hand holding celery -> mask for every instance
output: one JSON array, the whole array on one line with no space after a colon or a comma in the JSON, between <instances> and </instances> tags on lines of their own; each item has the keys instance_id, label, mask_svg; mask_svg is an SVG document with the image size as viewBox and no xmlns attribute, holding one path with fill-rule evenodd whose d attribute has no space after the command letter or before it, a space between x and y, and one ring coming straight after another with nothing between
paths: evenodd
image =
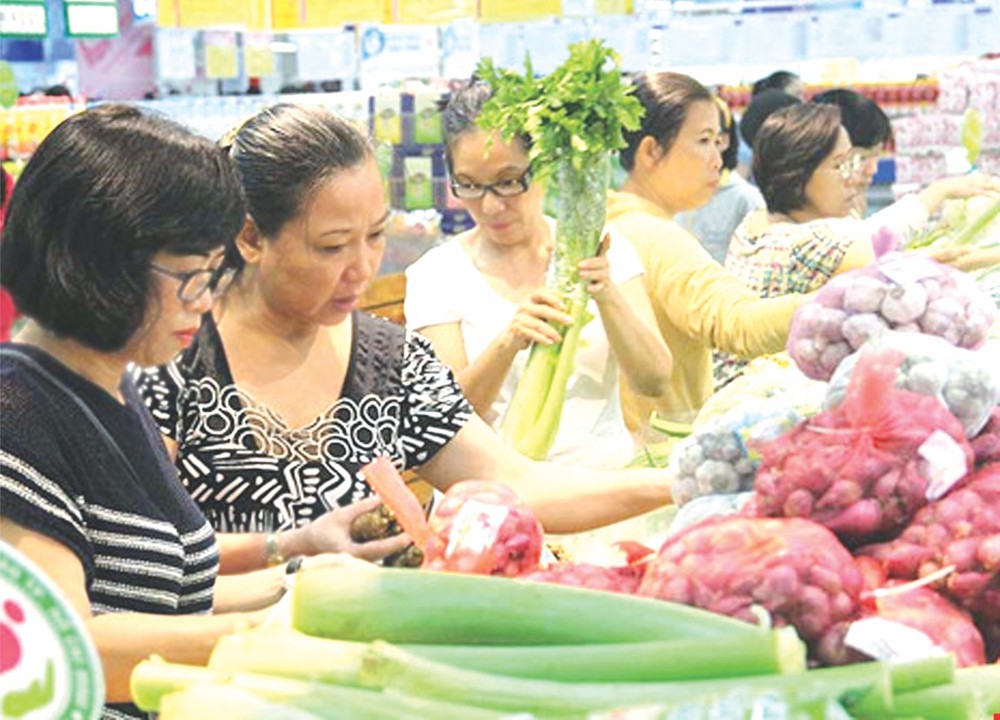
<instances>
[{"instance_id":1,"label":"hand holding celery","mask_svg":"<svg viewBox=\"0 0 1000 720\"><path fill-rule=\"evenodd\" d=\"M492 86L493 96L484 107L477 123L486 131L498 131L506 141L527 133L531 140L530 157L535 177L542 182L554 177L561 198L550 283L559 292L572 322L558 330L562 341L547 345L535 344L503 424L503 432L517 450L534 459L544 458L554 442L560 420L567 382L572 374L574 357L582 328L591 318L585 309L589 295L579 273L579 262L596 254L605 217L605 195L608 185L608 152L623 146L622 130L637 128L642 108L622 80L615 53L597 40L572 44L568 61L544 78L536 79L528 59L523 75L496 68L488 57L481 62L476 74Z\"/></svg>"}]
</instances>

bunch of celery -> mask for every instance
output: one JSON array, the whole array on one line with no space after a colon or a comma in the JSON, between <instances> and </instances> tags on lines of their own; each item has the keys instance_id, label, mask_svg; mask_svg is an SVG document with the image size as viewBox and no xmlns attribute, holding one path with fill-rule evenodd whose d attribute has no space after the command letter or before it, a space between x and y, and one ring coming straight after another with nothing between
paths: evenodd
<instances>
[{"instance_id":1,"label":"bunch of celery","mask_svg":"<svg viewBox=\"0 0 1000 720\"><path fill-rule=\"evenodd\" d=\"M587 311L588 292L578 276L577 263L597 253L604 224L610 152L624 146L623 131L637 129L644 110L622 78L616 53L596 39L570 45L568 59L547 77L535 79L529 57L526 61L524 75L496 68L488 57L481 62L476 74L491 85L494 94L480 113L478 125L488 131L497 131L506 140L526 136L530 141L529 155L534 177L550 185L558 196L557 229L548 285L559 291L573 320L570 326L559 328L563 341L550 346L532 346L526 368L503 421L502 433L519 452L536 459L545 458L556 436L581 330L592 317Z\"/></svg>"}]
</instances>

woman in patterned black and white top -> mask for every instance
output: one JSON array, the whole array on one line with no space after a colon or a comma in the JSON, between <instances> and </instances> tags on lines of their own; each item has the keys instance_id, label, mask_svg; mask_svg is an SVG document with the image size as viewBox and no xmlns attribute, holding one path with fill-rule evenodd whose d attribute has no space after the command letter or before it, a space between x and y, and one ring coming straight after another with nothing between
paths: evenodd
<instances>
[{"instance_id":1,"label":"woman in patterned black and white top","mask_svg":"<svg viewBox=\"0 0 1000 720\"><path fill-rule=\"evenodd\" d=\"M320 548L358 553L365 549L330 537L343 532L338 509L372 494L358 470L379 455L389 456L399 468L419 467L422 477L441 490L463 479L484 478L505 481L533 505L549 531L568 532L593 527L650 510L670 500L663 473L646 470L609 472L552 470L547 464L531 462L509 450L473 412L451 374L421 336L357 311L358 301L381 262L389 216L381 178L369 142L347 122L320 108L280 105L262 111L236 131L230 151L243 182L249 209L247 221L223 263L235 273L211 314L206 316L192 346L171 364L139 373L139 387L162 430L177 446L176 460L182 480L216 529L242 534L220 535L220 543L251 566L267 553L268 535L279 555L309 554Z\"/></svg>"},{"instance_id":2,"label":"woman in patterned black and white top","mask_svg":"<svg viewBox=\"0 0 1000 720\"><path fill-rule=\"evenodd\" d=\"M224 245L243 225L244 207L240 184L228 159L218 148L176 124L125 105L107 105L72 116L52 131L28 163L13 196L0 259L0 280L30 320L14 342L0 346L0 415L4 424L0 442L0 537L40 566L85 619L103 665L107 691L104 718L144 717L130 702L129 677L133 665L155 653L180 663L204 663L217 638L241 624L256 622L281 594L285 568L260 571L234 580L217 578L221 558L212 528L180 483L159 432L125 370L128 363L163 363L183 348L212 302L209 286Z\"/></svg>"}]
</instances>

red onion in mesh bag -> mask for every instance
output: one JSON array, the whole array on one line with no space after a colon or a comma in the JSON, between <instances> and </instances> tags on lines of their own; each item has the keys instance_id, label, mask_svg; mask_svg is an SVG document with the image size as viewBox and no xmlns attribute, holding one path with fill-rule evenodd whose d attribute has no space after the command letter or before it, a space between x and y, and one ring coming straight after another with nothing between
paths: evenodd
<instances>
[{"instance_id":1,"label":"red onion in mesh bag","mask_svg":"<svg viewBox=\"0 0 1000 720\"><path fill-rule=\"evenodd\" d=\"M862 576L847 550L828 529L812 521L795 518L750 518L732 516L705 520L667 539L647 569L637 595L684 603L751 622L758 622L752 606L760 606L770 612L774 626L793 625L809 647L811 656L827 664L845 663L849 655L842 643L848 624L859 616Z\"/></svg>"},{"instance_id":2,"label":"red onion in mesh bag","mask_svg":"<svg viewBox=\"0 0 1000 720\"><path fill-rule=\"evenodd\" d=\"M844 401L838 408L818 415L771 442L758 446L763 458L755 480L755 510L761 516L807 517L829 527L849 547L893 536L905 526L916 511L948 489L969 471L973 455L960 423L938 399L893 387L902 354L894 349L867 349L861 354L846 389Z\"/></svg>"},{"instance_id":3,"label":"red onion in mesh bag","mask_svg":"<svg viewBox=\"0 0 1000 720\"><path fill-rule=\"evenodd\" d=\"M521 579L565 585L603 591L633 594L637 592L646 568L646 563L613 567L609 567L586 563L565 563L526 574Z\"/></svg>"},{"instance_id":4,"label":"red onion in mesh bag","mask_svg":"<svg viewBox=\"0 0 1000 720\"><path fill-rule=\"evenodd\" d=\"M495 481L463 481L452 486L438 505L429 521L431 535L425 550L424 569L454 571L474 574L516 576L536 570L539 566L544 536L543 528L532 510L507 486Z\"/></svg>"},{"instance_id":5,"label":"red onion in mesh bag","mask_svg":"<svg viewBox=\"0 0 1000 720\"><path fill-rule=\"evenodd\" d=\"M1000 407L996 407L993 411L986 425L975 438L970 441L974 454L976 466L981 466L991 463L1000 463Z\"/></svg>"},{"instance_id":6,"label":"red onion in mesh bag","mask_svg":"<svg viewBox=\"0 0 1000 720\"><path fill-rule=\"evenodd\" d=\"M803 373L813 379L828 380L840 362L870 339L889 329L936 335L959 347L974 349L982 345L996 316L996 309L989 295L968 275L918 254L890 253L873 264L838 275L825 284L813 301L803 304L795 313L790 329L787 349Z\"/></svg>"},{"instance_id":7,"label":"red onion in mesh bag","mask_svg":"<svg viewBox=\"0 0 1000 720\"><path fill-rule=\"evenodd\" d=\"M875 558L880 562L889 578L907 580L925 577L949 566L955 569L935 586L939 591L972 613L985 635L1000 624L1000 464L991 464L972 474L945 496L921 509L899 537L889 542L863 547L858 552Z\"/></svg>"}]
</instances>

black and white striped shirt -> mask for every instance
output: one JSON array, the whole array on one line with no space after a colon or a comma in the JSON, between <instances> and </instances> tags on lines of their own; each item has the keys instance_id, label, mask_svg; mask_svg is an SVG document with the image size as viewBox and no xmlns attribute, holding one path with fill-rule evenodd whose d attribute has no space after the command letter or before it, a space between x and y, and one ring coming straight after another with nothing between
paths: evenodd
<instances>
[{"instance_id":1,"label":"black and white striped shirt","mask_svg":"<svg viewBox=\"0 0 1000 720\"><path fill-rule=\"evenodd\" d=\"M122 380L123 404L40 350L24 345L8 346L33 359L37 366L4 352L0 365L0 516L55 539L75 553L84 569L87 593L94 613L135 612L171 615L211 613L219 558L213 531L176 476L157 429L129 379ZM86 405L125 454L122 459L107 440L66 393L71 392ZM105 718L144 717L133 706L108 706Z\"/></svg>"}]
</instances>

